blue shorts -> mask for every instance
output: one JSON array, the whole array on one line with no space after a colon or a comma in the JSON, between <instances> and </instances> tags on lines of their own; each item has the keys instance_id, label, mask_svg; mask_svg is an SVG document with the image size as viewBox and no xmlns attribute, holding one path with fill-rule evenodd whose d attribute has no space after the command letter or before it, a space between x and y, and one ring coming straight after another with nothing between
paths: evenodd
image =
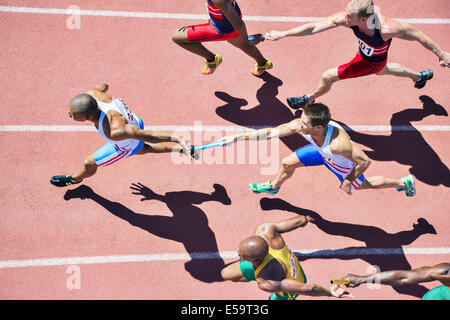
<instances>
[{"instance_id":1,"label":"blue shorts","mask_svg":"<svg viewBox=\"0 0 450 320\"><path fill-rule=\"evenodd\" d=\"M100 148L94 153L94 159L95 163L99 166L108 166L118 161L134 155L140 151L145 142L137 140L133 140L129 148L122 148L111 142L108 142ZM143 120L140 117L136 116L138 120L140 129L144 128Z\"/></svg>"},{"instance_id":2,"label":"blue shorts","mask_svg":"<svg viewBox=\"0 0 450 320\"><path fill-rule=\"evenodd\" d=\"M306 167L310 166L314 166L325 165L327 168L329 170L335 174L341 182L345 179L346 175L345 175L334 169L328 164L322 156L312 144L310 144L300 148L295 151L298 159ZM360 175L356 180L352 182L352 187L356 189L363 183L364 179L364 175Z\"/></svg>"}]
</instances>

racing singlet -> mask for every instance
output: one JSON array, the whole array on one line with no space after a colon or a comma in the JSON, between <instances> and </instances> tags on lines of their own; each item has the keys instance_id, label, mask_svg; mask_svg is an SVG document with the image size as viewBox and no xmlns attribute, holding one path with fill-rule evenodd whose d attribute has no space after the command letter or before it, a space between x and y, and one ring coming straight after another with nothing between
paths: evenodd
<instances>
[{"instance_id":1,"label":"racing singlet","mask_svg":"<svg viewBox=\"0 0 450 320\"><path fill-rule=\"evenodd\" d=\"M359 41L359 51L362 57L367 60L374 62L379 62L383 61L387 58L388 52L392 39L385 41L383 40L379 29L375 29L374 35L372 37L367 35L359 30L357 26L352 26L351 28Z\"/></svg>"},{"instance_id":2,"label":"racing singlet","mask_svg":"<svg viewBox=\"0 0 450 320\"><path fill-rule=\"evenodd\" d=\"M208 14L209 12L210 22L211 24L218 32L223 33L229 33L234 31L234 28L229 21L223 14L220 9L215 6L211 0L207 0ZM236 1L232 1L234 2L232 4L238 15L241 17L241 12L239 7Z\"/></svg>"},{"instance_id":3,"label":"racing singlet","mask_svg":"<svg viewBox=\"0 0 450 320\"><path fill-rule=\"evenodd\" d=\"M255 271L255 277L257 277L260 272L267 264L267 263L273 259L278 259L284 262L287 268L285 279L295 280L301 283L306 283L306 277L301 267L298 259L286 245L284 248L277 250L269 247L269 251L267 255L262 262ZM276 293L271 293L271 300L293 300L298 297L298 294L293 294L282 292Z\"/></svg>"},{"instance_id":4,"label":"racing singlet","mask_svg":"<svg viewBox=\"0 0 450 320\"><path fill-rule=\"evenodd\" d=\"M327 127L327 132L325 140L322 146L319 147L311 136L311 135L302 134L303 137L311 143L313 147L317 150L324 159L328 168L337 175L345 178L353 169L357 164L341 155L337 155L332 153L330 149L330 142L334 127L338 128L343 129L339 124L333 121L330 121ZM356 188L360 186L360 182L355 181L351 184ZM348 135L344 130L344 132L348 137Z\"/></svg>"},{"instance_id":5,"label":"racing singlet","mask_svg":"<svg viewBox=\"0 0 450 320\"><path fill-rule=\"evenodd\" d=\"M123 151L128 150L134 149L138 145L140 141L133 139L128 139L119 141L111 140L104 135L103 128L103 121L106 115L106 113L112 110L119 112L126 120L128 124L135 125L138 127L142 127L142 120L138 116L131 112L122 99L117 99L113 98L111 103L106 103L96 100L101 112L99 120L99 124L97 129L101 137L111 143L115 145L118 149Z\"/></svg>"}]
</instances>

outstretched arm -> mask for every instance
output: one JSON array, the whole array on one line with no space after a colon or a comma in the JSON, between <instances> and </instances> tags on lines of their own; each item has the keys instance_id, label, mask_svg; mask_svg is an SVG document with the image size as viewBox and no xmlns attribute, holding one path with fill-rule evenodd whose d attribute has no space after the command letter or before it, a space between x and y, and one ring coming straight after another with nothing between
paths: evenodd
<instances>
[{"instance_id":1,"label":"outstretched arm","mask_svg":"<svg viewBox=\"0 0 450 320\"><path fill-rule=\"evenodd\" d=\"M262 290L268 292L284 292L294 294L304 295L309 296L326 296L340 298L352 298L353 296L338 285L333 286L328 289L316 284L310 284L300 283L294 280L284 279L280 281L265 280L258 277L257 281L258 287Z\"/></svg>"},{"instance_id":2,"label":"outstretched arm","mask_svg":"<svg viewBox=\"0 0 450 320\"><path fill-rule=\"evenodd\" d=\"M266 39L271 40L278 40L285 37L292 36L306 36L315 34L341 26L346 25L346 12L339 12L331 16L316 22L307 23L297 27L284 31L273 31L265 33Z\"/></svg>"},{"instance_id":3,"label":"outstretched arm","mask_svg":"<svg viewBox=\"0 0 450 320\"><path fill-rule=\"evenodd\" d=\"M134 139L144 141L151 143L166 142L174 142L179 144L186 152L186 154L190 154L190 150L185 140L179 137L176 137L170 134L160 132L156 132L149 130L141 129L137 126L126 123L126 120L122 117L117 117L113 116L109 125L109 129L105 122L103 122L105 135L112 140L119 141L127 139Z\"/></svg>"},{"instance_id":4,"label":"outstretched arm","mask_svg":"<svg viewBox=\"0 0 450 320\"><path fill-rule=\"evenodd\" d=\"M283 124L274 128L266 128L255 130L245 132L225 137L221 140L225 140L225 145L231 144L240 140L256 140L269 139L281 137L290 135L296 133L300 133L300 126L299 119L296 119L288 123Z\"/></svg>"},{"instance_id":5,"label":"outstretched arm","mask_svg":"<svg viewBox=\"0 0 450 320\"><path fill-rule=\"evenodd\" d=\"M271 247L275 249L282 249L285 245L284 239L280 234L288 232L297 229L301 227L305 227L310 221L314 222L314 219L309 216L299 215L277 222L273 222L265 223L260 225L255 229L254 234L262 237L266 239Z\"/></svg>"},{"instance_id":6,"label":"outstretched arm","mask_svg":"<svg viewBox=\"0 0 450 320\"><path fill-rule=\"evenodd\" d=\"M387 31L386 36L399 38L405 40L413 41L417 41L421 44L427 49L434 53L439 59L440 67L450 67L450 54L442 50L436 42L434 41L427 35L420 30L410 24L390 19L389 22L389 27Z\"/></svg>"}]
</instances>

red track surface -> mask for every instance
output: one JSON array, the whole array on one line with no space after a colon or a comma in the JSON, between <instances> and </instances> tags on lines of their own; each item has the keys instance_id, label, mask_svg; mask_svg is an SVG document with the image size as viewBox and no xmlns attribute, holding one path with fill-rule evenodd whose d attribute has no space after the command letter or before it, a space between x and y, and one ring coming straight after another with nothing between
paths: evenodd
<instances>
[{"instance_id":1,"label":"red track surface","mask_svg":"<svg viewBox=\"0 0 450 320\"><path fill-rule=\"evenodd\" d=\"M142 117L146 125L194 125L195 120L207 125L275 125L289 121L294 116L285 103L285 97L310 92L325 70L351 60L358 45L350 30L340 29L309 37L261 43L260 49L274 64L274 69L262 79L248 74L254 61L224 42L206 45L224 56L224 63L213 76L201 76L202 60L176 46L171 40L171 34L177 27L202 21L171 19L149 19L81 16L81 30L67 30L65 15L1 13L0 23L3 47L0 56L2 125L75 125L67 115L67 104L71 97L102 81L109 83L111 95L124 99L133 111ZM3 176L0 192L2 222L0 226L0 261L53 258L121 255L235 251L240 240L250 235L257 224L286 218L296 213L279 210L262 211L260 200L265 197L251 194L246 187L249 182L269 180L260 174L261 164L192 164L174 165L167 154L135 157L98 171L97 175L85 182L99 197L121 204L115 207L106 201L106 207L93 200L63 199L67 190L53 187L48 181L51 176L77 171L84 157L103 144L97 133L90 132L0 132ZM394 248L430 248L449 247L448 190L450 185L447 166L450 161L449 132L361 132L353 137L374 160L367 175L404 176L411 171L417 178L418 195L411 200L392 190L356 192L351 198L338 189L338 180L324 168L300 169L276 197L298 208L312 210L328 221L343 224L328 224L322 229L313 224L284 236L291 249ZM211 260L142 262L81 265L81 290L67 290L67 266L0 268L0 299L267 299L267 294L257 289L255 283L239 284L216 281L226 260ZM339 82L321 101L331 106L333 118L349 125L390 125L423 125L449 125L448 116L424 115L419 97L423 95L448 111L450 71L439 67L437 58L417 43L393 40L389 59L415 70L434 69L435 77L420 92L406 79L373 76ZM379 265L382 270L407 269L449 261L449 255L406 255L318 258L304 257L301 262L309 281L325 285L332 279L349 273L364 274L369 265ZM345 7L346 1L300 1L240 1L244 16L326 16ZM204 0L179 2L115 1L77 2L81 9L206 14ZM450 13L448 0L416 1L376 1L385 15L400 18L448 18ZM394 288L387 286L372 291L363 286L351 291L357 299L416 299L438 284L434 282L411 288ZM448 24L417 25L445 50L450 51ZM249 33L288 29L301 23L247 21ZM133 194L130 185L138 182L165 197L163 201L154 200L140 201L142 197ZM225 205L208 197L215 183L223 185L232 201L231 205ZM414 234L412 224L422 217L433 225L437 234ZM2 1L3 6L55 7L52 1L18 1ZM281 146L279 159L287 155L302 139L291 139ZM203 137L205 143L219 137L223 132ZM58 1L58 8L66 9L72 1Z\"/></svg>"}]
</instances>

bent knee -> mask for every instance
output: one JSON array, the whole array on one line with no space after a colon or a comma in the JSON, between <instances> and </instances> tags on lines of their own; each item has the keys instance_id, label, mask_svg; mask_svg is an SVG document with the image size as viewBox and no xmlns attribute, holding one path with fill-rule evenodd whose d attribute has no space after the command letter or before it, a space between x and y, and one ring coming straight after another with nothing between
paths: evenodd
<instances>
[{"instance_id":1,"label":"bent knee","mask_svg":"<svg viewBox=\"0 0 450 320\"><path fill-rule=\"evenodd\" d=\"M334 82L339 80L340 79L338 73L337 69L330 69L326 71L322 74L322 79L325 81L330 82Z\"/></svg>"},{"instance_id":2,"label":"bent knee","mask_svg":"<svg viewBox=\"0 0 450 320\"><path fill-rule=\"evenodd\" d=\"M177 44L189 42L187 36L187 27L183 27L179 29L177 29L175 30L172 35L172 40Z\"/></svg>"},{"instance_id":3,"label":"bent knee","mask_svg":"<svg viewBox=\"0 0 450 320\"><path fill-rule=\"evenodd\" d=\"M97 168L97 164L96 164L94 159L93 156L88 156L83 162L84 167L90 169L95 169Z\"/></svg>"},{"instance_id":4,"label":"bent knee","mask_svg":"<svg viewBox=\"0 0 450 320\"><path fill-rule=\"evenodd\" d=\"M294 163L293 164L292 160L288 157L283 159L282 160L281 164L283 169L289 171L289 170L293 170L298 166L298 162Z\"/></svg>"},{"instance_id":5,"label":"bent knee","mask_svg":"<svg viewBox=\"0 0 450 320\"><path fill-rule=\"evenodd\" d=\"M228 281L236 281L234 273L230 269L230 267L225 267L225 268L221 270L221 276L223 280Z\"/></svg>"}]
</instances>

